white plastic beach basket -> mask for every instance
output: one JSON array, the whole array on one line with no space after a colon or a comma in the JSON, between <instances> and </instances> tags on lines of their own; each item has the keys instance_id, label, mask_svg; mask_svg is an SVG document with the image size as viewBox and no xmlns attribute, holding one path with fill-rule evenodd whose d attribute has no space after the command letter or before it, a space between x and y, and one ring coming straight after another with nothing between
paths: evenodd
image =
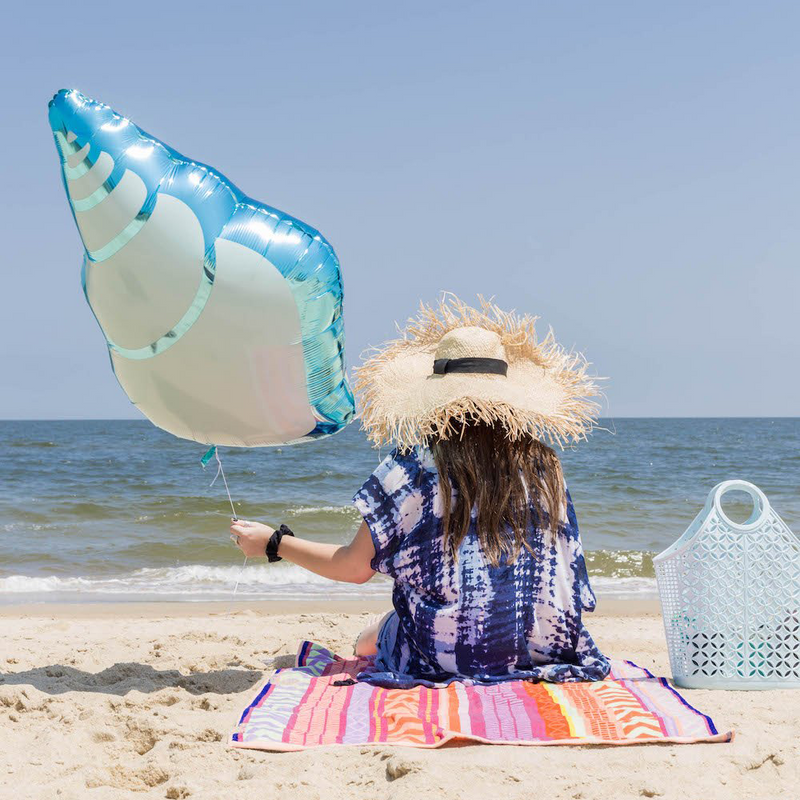
<instances>
[{"instance_id":1,"label":"white plastic beach basket","mask_svg":"<svg viewBox=\"0 0 800 800\"><path fill-rule=\"evenodd\" d=\"M704 507L683 535L654 559L671 667L675 683L682 687L744 689L800 687L800 542L772 508L764 493L753 484L737 479L719 483L710 493ZM723 511L721 501L726 492L745 491L753 501L753 512L743 524L732 521Z\"/></svg>"}]
</instances>

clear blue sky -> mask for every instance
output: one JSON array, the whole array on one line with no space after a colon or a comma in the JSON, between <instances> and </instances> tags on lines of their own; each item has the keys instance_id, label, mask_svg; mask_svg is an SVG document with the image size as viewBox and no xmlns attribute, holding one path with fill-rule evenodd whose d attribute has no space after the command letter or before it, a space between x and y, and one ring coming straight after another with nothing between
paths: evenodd
<instances>
[{"instance_id":1,"label":"clear blue sky","mask_svg":"<svg viewBox=\"0 0 800 800\"><path fill-rule=\"evenodd\" d=\"M217 167L247 193L319 227L337 250L344 270L348 360L384 338L424 300L446 289L473 300L477 292L495 296L500 305L539 314L565 344L583 350L608 382L606 415L800 415L800 372L797 368L800 231L800 119L798 108L800 7L796 2L412 3L166 3L157 8L92 2L73 6L17 3L0 53L3 172L2 215L3 275L0 299L0 417L137 417L112 374L102 337L79 288L81 245L68 209L46 116L47 101L59 87L75 88L109 104L181 152Z\"/></svg>"}]
</instances>

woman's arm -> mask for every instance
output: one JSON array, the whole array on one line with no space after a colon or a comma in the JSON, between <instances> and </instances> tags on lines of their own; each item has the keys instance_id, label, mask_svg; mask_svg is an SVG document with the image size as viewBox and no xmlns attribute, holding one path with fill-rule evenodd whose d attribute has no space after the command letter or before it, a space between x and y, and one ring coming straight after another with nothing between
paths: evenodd
<instances>
[{"instance_id":1,"label":"woman's arm","mask_svg":"<svg viewBox=\"0 0 800 800\"><path fill-rule=\"evenodd\" d=\"M290 561L308 570L333 580L354 583L365 583L374 575L374 571L369 564L376 554L367 523L363 522L349 545L336 545L306 540L286 535L281 539L278 554L282 558ZM237 545L247 557L264 557L266 545L275 530L268 526L260 523L237 520L230 527L231 534L238 537Z\"/></svg>"}]
</instances>

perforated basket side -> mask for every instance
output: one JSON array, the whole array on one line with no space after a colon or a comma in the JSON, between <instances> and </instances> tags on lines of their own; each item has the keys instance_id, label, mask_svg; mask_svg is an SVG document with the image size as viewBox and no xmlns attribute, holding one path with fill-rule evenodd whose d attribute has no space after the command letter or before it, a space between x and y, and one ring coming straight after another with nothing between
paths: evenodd
<instances>
[{"instance_id":1,"label":"perforated basket side","mask_svg":"<svg viewBox=\"0 0 800 800\"><path fill-rule=\"evenodd\" d=\"M704 509L680 540L654 559L668 652L675 682L681 686L711 688L765 688L800 685L800 544L757 487L740 481L729 481L714 487ZM754 499L753 513L745 523L735 523L725 515L720 502L722 494L733 489L745 489Z\"/></svg>"}]
</instances>

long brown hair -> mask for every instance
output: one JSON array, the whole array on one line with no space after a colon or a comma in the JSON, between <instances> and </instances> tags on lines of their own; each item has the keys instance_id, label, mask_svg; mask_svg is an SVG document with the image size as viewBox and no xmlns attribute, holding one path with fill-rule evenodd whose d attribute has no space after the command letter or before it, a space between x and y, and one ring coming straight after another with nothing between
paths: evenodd
<instances>
[{"instance_id":1,"label":"long brown hair","mask_svg":"<svg viewBox=\"0 0 800 800\"><path fill-rule=\"evenodd\" d=\"M491 564L498 565L504 555L509 563L515 561L523 548L535 555L528 541L528 530L532 519L543 531L548 529L555 535L562 513L565 495L563 476L559 459L553 450L531 436L510 440L502 426L468 421L452 436L432 442L431 448L439 475L439 492L442 504L445 549L455 559L460 546L470 527L473 507L477 509L476 530L483 553ZM455 489L455 504L451 499Z\"/></svg>"}]
</instances>

